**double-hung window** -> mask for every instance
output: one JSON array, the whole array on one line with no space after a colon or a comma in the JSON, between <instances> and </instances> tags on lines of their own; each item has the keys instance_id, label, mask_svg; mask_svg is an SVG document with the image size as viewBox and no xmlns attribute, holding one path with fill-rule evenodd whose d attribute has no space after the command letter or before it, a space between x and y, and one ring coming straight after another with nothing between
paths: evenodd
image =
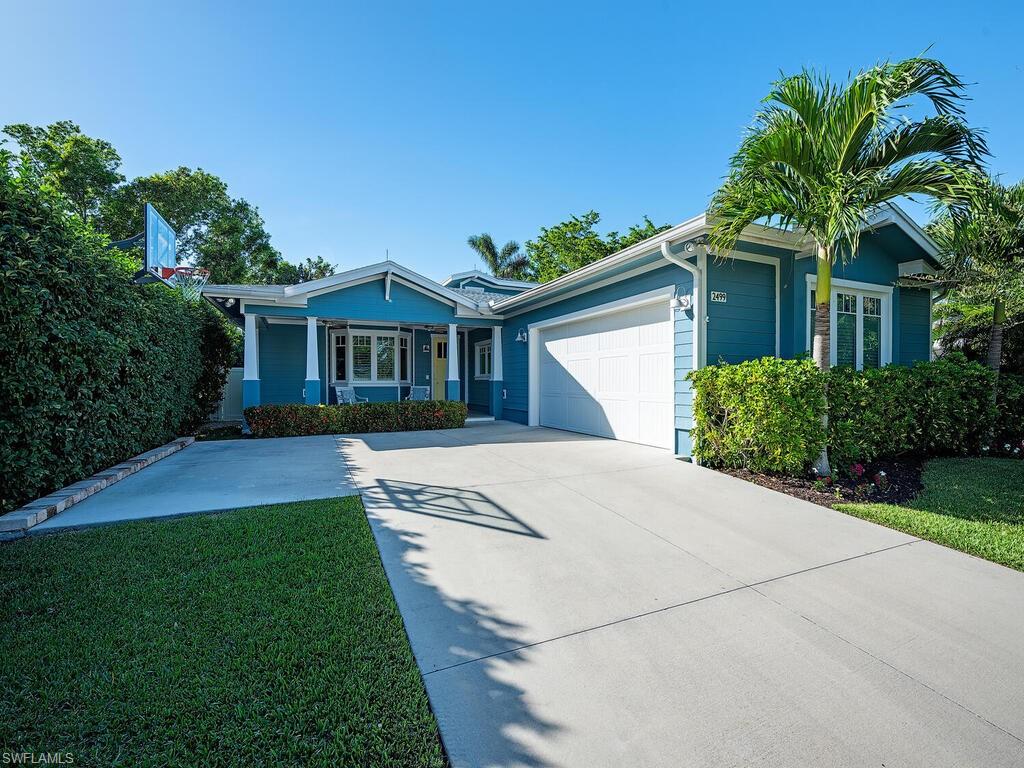
<instances>
[{"instance_id":1,"label":"double-hung window","mask_svg":"<svg viewBox=\"0 0 1024 768\"><path fill-rule=\"evenodd\" d=\"M333 368L335 381L353 384L389 384L408 383L410 379L410 337L406 333L350 330L352 331L335 331L333 348L334 352Z\"/></svg>"},{"instance_id":2,"label":"double-hung window","mask_svg":"<svg viewBox=\"0 0 1024 768\"><path fill-rule=\"evenodd\" d=\"M492 370L492 341L479 342L475 346L475 378L480 379L487 379L491 378Z\"/></svg>"},{"instance_id":3,"label":"double-hung window","mask_svg":"<svg viewBox=\"0 0 1024 768\"><path fill-rule=\"evenodd\" d=\"M830 352L832 365L854 367L858 370L881 367L891 361L891 287L853 283L848 281L833 279L830 312ZM809 275L808 280L808 303L807 344L809 350L813 348L813 342L816 307L816 293L813 287L814 275Z\"/></svg>"}]
</instances>

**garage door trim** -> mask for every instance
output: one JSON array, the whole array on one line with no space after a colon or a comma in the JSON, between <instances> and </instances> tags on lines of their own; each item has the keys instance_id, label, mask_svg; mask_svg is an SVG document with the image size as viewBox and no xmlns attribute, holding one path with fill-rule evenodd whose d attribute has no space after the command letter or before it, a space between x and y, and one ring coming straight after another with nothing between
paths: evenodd
<instances>
[{"instance_id":1,"label":"garage door trim","mask_svg":"<svg viewBox=\"0 0 1024 768\"><path fill-rule=\"evenodd\" d=\"M528 324L528 375L529 379L528 400L528 425L539 426L540 417L540 332L545 329L602 315L616 313L646 305L663 302L670 319L673 319L669 303L676 291L676 286L672 284L626 298Z\"/></svg>"}]
</instances>

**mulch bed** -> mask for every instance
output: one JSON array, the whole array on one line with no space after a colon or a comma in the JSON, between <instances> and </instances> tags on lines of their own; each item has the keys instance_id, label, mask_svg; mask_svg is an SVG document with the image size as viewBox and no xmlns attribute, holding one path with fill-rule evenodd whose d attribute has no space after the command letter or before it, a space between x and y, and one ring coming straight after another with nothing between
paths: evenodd
<instances>
[{"instance_id":1,"label":"mulch bed","mask_svg":"<svg viewBox=\"0 0 1024 768\"><path fill-rule=\"evenodd\" d=\"M923 488L921 481L922 461L914 459L906 459L901 461L877 461L866 465L863 477L857 478L835 476L833 482L827 484L819 482L813 477L796 477L758 473L743 469L719 469L724 473L826 507L833 508L838 504L855 502L903 504L913 500ZM880 472L884 472L883 490L871 480Z\"/></svg>"}]
</instances>

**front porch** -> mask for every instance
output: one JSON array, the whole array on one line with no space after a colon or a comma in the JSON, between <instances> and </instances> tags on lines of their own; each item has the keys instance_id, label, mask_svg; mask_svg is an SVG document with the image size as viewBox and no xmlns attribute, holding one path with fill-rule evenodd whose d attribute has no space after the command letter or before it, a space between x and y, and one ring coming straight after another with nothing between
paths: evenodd
<instances>
[{"instance_id":1,"label":"front porch","mask_svg":"<svg viewBox=\"0 0 1024 768\"><path fill-rule=\"evenodd\" d=\"M336 387L352 387L358 398L373 402L406 400L413 387L427 387L430 400L463 400L470 409L470 421L501 418L503 397L501 327L445 323L388 323L340 318L262 316L246 312L243 388L243 406L304 402L308 404L337 404Z\"/></svg>"}]
</instances>

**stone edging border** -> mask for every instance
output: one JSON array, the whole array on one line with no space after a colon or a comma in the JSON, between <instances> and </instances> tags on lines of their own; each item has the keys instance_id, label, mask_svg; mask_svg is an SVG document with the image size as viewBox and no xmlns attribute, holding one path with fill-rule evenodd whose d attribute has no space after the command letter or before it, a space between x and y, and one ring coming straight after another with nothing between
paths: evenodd
<instances>
[{"instance_id":1,"label":"stone edging border","mask_svg":"<svg viewBox=\"0 0 1024 768\"><path fill-rule=\"evenodd\" d=\"M158 448L150 450L27 504L0 517L0 537L23 534L34 526L45 521L95 493L192 444L196 438L189 436L178 438Z\"/></svg>"}]
</instances>

